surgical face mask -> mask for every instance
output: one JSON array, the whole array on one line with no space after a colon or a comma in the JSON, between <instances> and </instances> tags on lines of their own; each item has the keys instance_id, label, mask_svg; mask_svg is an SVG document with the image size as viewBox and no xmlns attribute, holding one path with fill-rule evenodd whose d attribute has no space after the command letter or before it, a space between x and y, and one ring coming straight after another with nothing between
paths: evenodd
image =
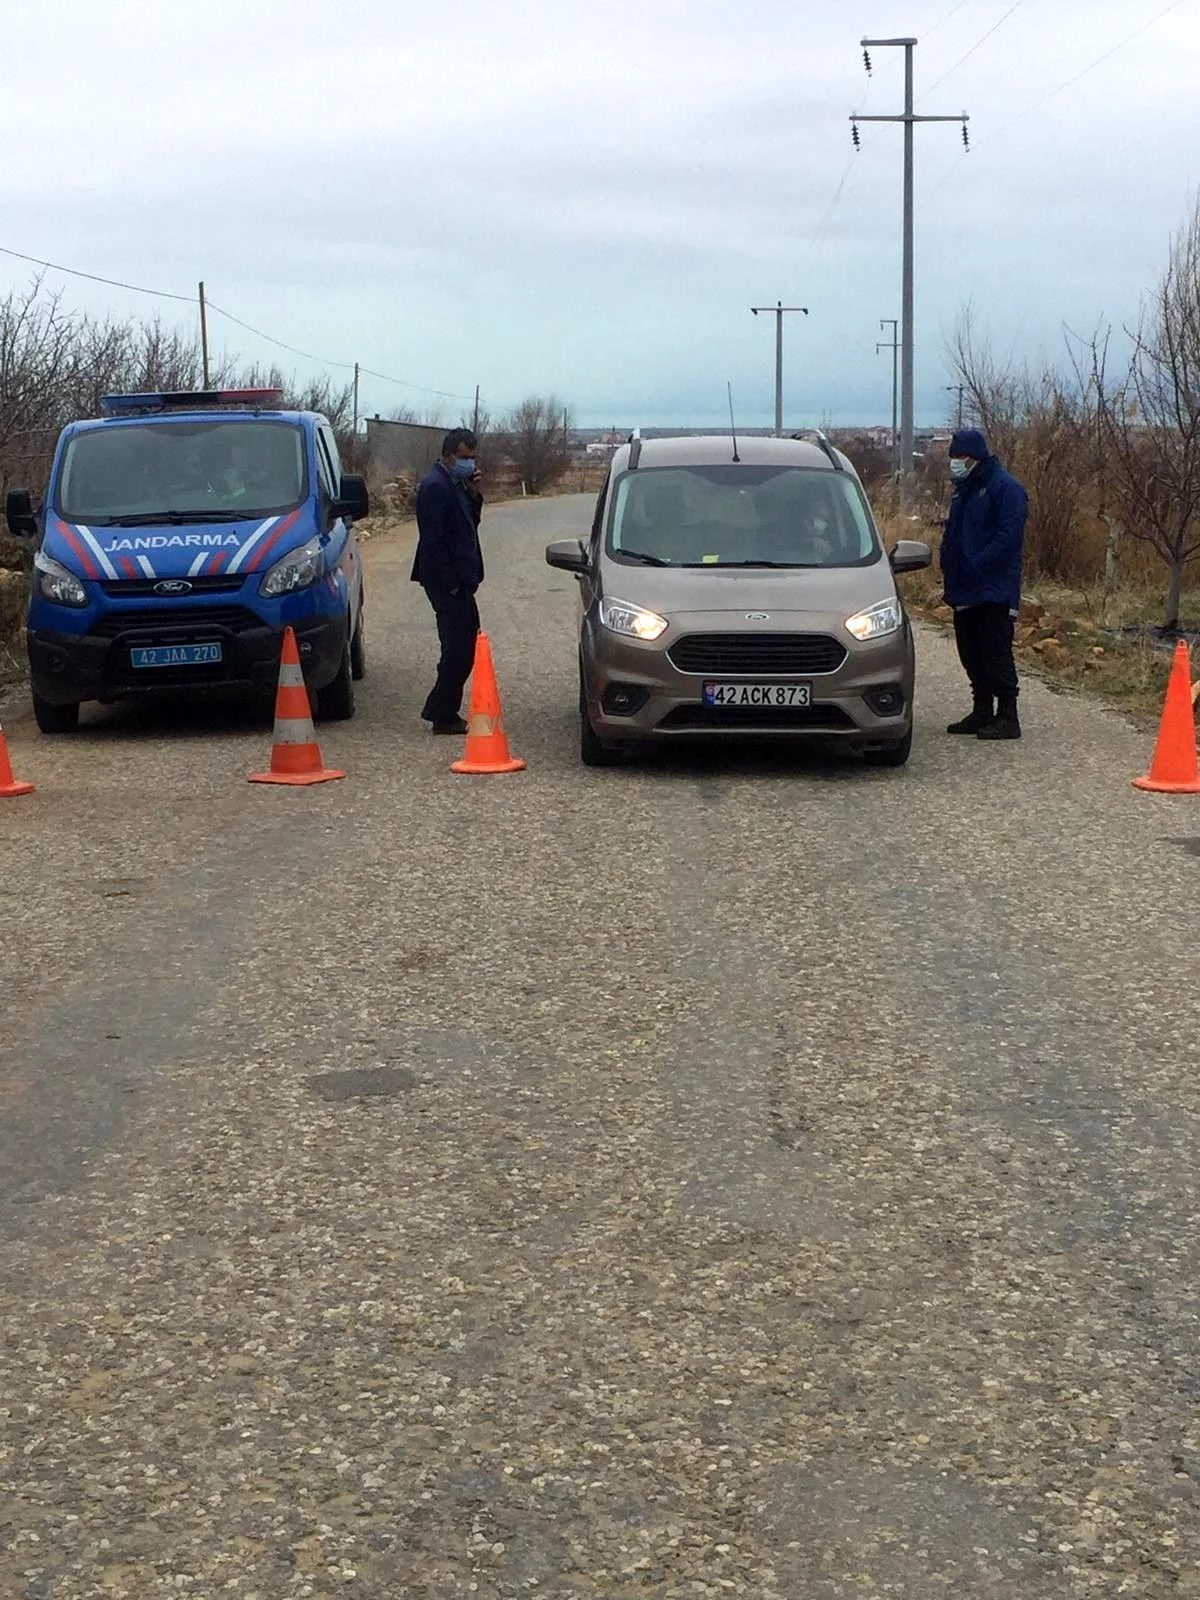
<instances>
[{"instance_id":1,"label":"surgical face mask","mask_svg":"<svg viewBox=\"0 0 1200 1600\"><path fill-rule=\"evenodd\" d=\"M961 481L968 477L973 470L976 463L972 459L952 458L949 463L949 467L952 478L956 481Z\"/></svg>"},{"instance_id":2,"label":"surgical face mask","mask_svg":"<svg viewBox=\"0 0 1200 1600\"><path fill-rule=\"evenodd\" d=\"M473 477L477 469L476 461L472 458L465 459L455 458L452 469L455 477L462 480L468 480Z\"/></svg>"}]
</instances>

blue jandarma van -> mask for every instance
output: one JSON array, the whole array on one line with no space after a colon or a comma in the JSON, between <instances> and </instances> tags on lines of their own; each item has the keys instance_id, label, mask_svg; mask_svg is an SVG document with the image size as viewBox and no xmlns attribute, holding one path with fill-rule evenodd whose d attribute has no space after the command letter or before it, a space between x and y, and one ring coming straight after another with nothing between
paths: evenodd
<instances>
[{"instance_id":1,"label":"blue jandarma van","mask_svg":"<svg viewBox=\"0 0 1200 1600\"><path fill-rule=\"evenodd\" d=\"M276 389L109 396L101 402L102 418L71 423L59 438L44 503L36 508L28 490L10 490L4 507L10 533L37 539L27 631L34 709L39 728L48 733L74 730L82 701L108 702L163 690L220 689L269 695L277 682L283 631L292 626L318 716L336 720L354 715L354 681L365 673L362 566L354 523L369 513L364 479L342 472L336 438L327 419L315 413L279 410Z\"/></svg>"}]
</instances>

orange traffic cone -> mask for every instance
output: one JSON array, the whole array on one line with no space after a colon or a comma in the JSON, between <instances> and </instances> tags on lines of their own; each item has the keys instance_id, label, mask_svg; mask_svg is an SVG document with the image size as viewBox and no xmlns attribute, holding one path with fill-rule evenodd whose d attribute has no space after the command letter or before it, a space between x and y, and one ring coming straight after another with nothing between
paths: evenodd
<instances>
[{"instance_id":1,"label":"orange traffic cone","mask_svg":"<svg viewBox=\"0 0 1200 1600\"><path fill-rule=\"evenodd\" d=\"M1135 788L1168 793L1200 793L1200 769L1198 765L1196 734L1191 688L1190 657L1187 644L1179 639L1169 679L1157 742L1149 775L1133 779Z\"/></svg>"},{"instance_id":2,"label":"orange traffic cone","mask_svg":"<svg viewBox=\"0 0 1200 1600\"><path fill-rule=\"evenodd\" d=\"M35 784L20 782L15 779L2 726L0 728L0 797L15 797L35 792Z\"/></svg>"},{"instance_id":3,"label":"orange traffic cone","mask_svg":"<svg viewBox=\"0 0 1200 1600\"><path fill-rule=\"evenodd\" d=\"M320 749L315 737L308 694L304 681L294 632L290 626L285 629L277 695L273 746L269 771L250 775L249 782L291 785L308 785L346 777L346 772L324 768Z\"/></svg>"},{"instance_id":4,"label":"orange traffic cone","mask_svg":"<svg viewBox=\"0 0 1200 1600\"><path fill-rule=\"evenodd\" d=\"M469 774L510 773L526 769L526 762L511 755L503 726L501 706L488 637L481 631L477 636L464 758L452 763L451 771Z\"/></svg>"}]
</instances>

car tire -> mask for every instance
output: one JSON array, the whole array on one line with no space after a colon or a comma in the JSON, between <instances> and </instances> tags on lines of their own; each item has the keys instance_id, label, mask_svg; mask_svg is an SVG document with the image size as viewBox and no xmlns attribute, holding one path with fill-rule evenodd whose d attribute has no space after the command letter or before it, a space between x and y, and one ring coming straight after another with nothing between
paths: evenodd
<instances>
[{"instance_id":1,"label":"car tire","mask_svg":"<svg viewBox=\"0 0 1200 1600\"><path fill-rule=\"evenodd\" d=\"M620 745L602 739L596 734L585 706L580 715L580 759L582 764L589 767L609 767L619 763L622 753Z\"/></svg>"},{"instance_id":2,"label":"car tire","mask_svg":"<svg viewBox=\"0 0 1200 1600\"><path fill-rule=\"evenodd\" d=\"M353 680L360 681L365 677L366 671L367 655L365 635L365 606L360 602L357 620L350 642L351 668Z\"/></svg>"},{"instance_id":3,"label":"car tire","mask_svg":"<svg viewBox=\"0 0 1200 1600\"><path fill-rule=\"evenodd\" d=\"M913 731L911 727L903 738L880 748L864 752L864 759L867 765L878 767L895 768L904 766L910 758L913 740Z\"/></svg>"},{"instance_id":4,"label":"car tire","mask_svg":"<svg viewBox=\"0 0 1200 1600\"><path fill-rule=\"evenodd\" d=\"M44 700L37 692L33 690L32 699L35 721L40 731L45 734L58 734L74 732L78 728L80 713L80 702L57 704Z\"/></svg>"},{"instance_id":5,"label":"car tire","mask_svg":"<svg viewBox=\"0 0 1200 1600\"><path fill-rule=\"evenodd\" d=\"M355 695L352 662L351 641L347 638L344 645L337 673L330 683L316 692L316 708L317 718L322 721L341 721L353 718L355 711Z\"/></svg>"}]
</instances>

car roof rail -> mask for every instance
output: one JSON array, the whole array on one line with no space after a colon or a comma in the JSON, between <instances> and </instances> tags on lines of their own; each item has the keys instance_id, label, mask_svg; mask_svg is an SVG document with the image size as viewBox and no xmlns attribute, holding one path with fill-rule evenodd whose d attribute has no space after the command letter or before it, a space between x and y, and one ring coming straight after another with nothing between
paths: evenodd
<instances>
[{"instance_id":1,"label":"car roof rail","mask_svg":"<svg viewBox=\"0 0 1200 1600\"><path fill-rule=\"evenodd\" d=\"M803 440L809 438L814 438L835 469L840 472L844 472L845 468L824 432L818 428L811 428L798 431L791 436L795 440Z\"/></svg>"},{"instance_id":2,"label":"car roof rail","mask_svg":"<svg viewBox=\"0 0 1200 1600\"><path fill-rule=\"evenodd\" d=\"M630 441L631 446L629 464L629 470L636 470L638 466L643 442L640 428L635 427L630 436Z\"/></svg>"}]
</instances>

